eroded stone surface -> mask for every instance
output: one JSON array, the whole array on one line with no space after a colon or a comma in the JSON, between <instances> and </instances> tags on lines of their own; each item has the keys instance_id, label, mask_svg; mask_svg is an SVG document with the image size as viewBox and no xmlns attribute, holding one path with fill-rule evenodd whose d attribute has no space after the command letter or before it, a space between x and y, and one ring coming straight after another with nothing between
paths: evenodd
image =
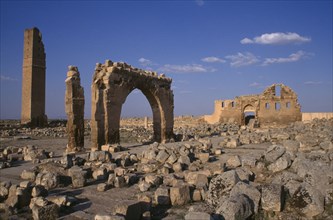
<instances>
[{"instance_id":1,"label":"eroded stone surface","mask_svg":"<svg viewBox=\"0 0 333 220\"><path fill-rule=\"evenodd\" d=\"M164 74L159 75L155 72L145 71L131 66L125 63L118 63L107 60L104 64L96 63L92 86L92 115L91 119L92 141L92 149L98 149L105 144L120 143L119 132L121 108L127 97L134 89L140 89L147 98L152 108L153 114L153 121L154 139L159 142L167 142L173 138L173 111L174 107L173 100L173 93L171 89L171 79L164 76Z\"/></svg>"},{"instance_id":2,"label":"eroded stone surface","mask_svg":"<svg viewBox=\"0 0 333 220\"><path fill-rule=\"evenodd\" d=\"M65 108L67 116L68 121L67 122L68 142L66 152L74 152L81 151L84 146L84 102L85 104L84 95L84 90L81 86L80 79L80 74L77 67L73 66L68 67L67 77L65 81L66 85L65 102Z\"/></svg>"}]
</instances>

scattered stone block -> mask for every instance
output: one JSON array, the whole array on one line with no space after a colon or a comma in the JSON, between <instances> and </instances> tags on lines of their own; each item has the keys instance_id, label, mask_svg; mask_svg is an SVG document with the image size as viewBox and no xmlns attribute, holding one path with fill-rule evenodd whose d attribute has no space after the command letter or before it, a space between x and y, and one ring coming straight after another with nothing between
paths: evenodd
<instances>
[{"instance_id":1,"label":"scattered stone block","mask_svg":"<svg viewBox=\"0 0 333 220\"><path fill-rule=\"evenodd\" d=\"M57 187L59 183L59 178L58 174L50 172L46 172L48 173L38 173L38 175L36 177L36 185L41 185L45 187L47 189L52 189Z\"/></svg>"},{"instance_id":2,"label":"scattered stone block","mask_svg":"<svg viewBox=\"0 0 333 220\"><path fill-rule=\"evenodd\" d=\"M174 172L177 172L175 173L180 172L183 170L183 167L181 163L179 162L175 162L177 163L174 163L172 167L173 167Z\"/></svg>"},{"instance_id":3,"label":"scattered stone block","mask_svg":"<svg viewBox=\"0 0 333 220\"><path fill-rule=\"evenodd\" d=\"M158 205L170 205L171 201L170 202L170 197L169 188L165 187L159 187L155 192L154 197L155 199L155 203Z\"/></svg>"},{"instance_id":4,"label":"scattered stone block","mask_svg":"<svg viewBox=\"0 0 333 220\"><path fill-rule=\"evenodd\" d=\"M184 184L179 184L179 185L171 187L170 190L170 195L171 203L173 206L176 205L183 205L187 204L190 200L190 190L188 185Z\"/></svg>"},{"instance_id":5,"label":"scattered stone block","mask_svg":"<svg viewBox=\"0 0 333 220\"><path fill-rule=\"evenodd\" d=\"M156 157L156 160L160 162L161 163L163 163L168 159L169 155L165 150L160 150L162 151L159 151Z\"/></svg>"},{"instance_id":6,"label":"scattered stone block","mask_svg":"<svg viewBox=\"0 0 333 220\"><path fill-rule=\"evenodd\" d=\"M289 154L285 154L279 158L267 167L268 169L269 170L273 172L274 173L279 172L288 168L291 164L291 160Z\"/></svg>"},{"instance_id":7,"label":"scattered stone block","mask_svg":"<svg viewBox=\"0 0 333 220\"><path fill-rule=\"evenodd\" d=\"M251 209L253 213L258 213L260 198L261 198L261 194L258 189L257 189L253 186L245 183L243 182L238 182L232 189L230 192L230 197L235 196L238 194L243 194L249 198L251 202Z\"/></svg>"},{"instance_id":8,"label":"scattered stone block","mask_svg":"<svg viewBox=\"0 0 333 220\"><path fill-rule=\"evenodd\" d=\"M21 179L33 181L35 181L36 177L36 172L34 171L27 170L23 170L21 174Z\"/></svg>"},{"instance_id":9,"label":"scattered stone block","mask_svg":"<svg viewBox=\"0 0 333 220\"><path fill-rule=\"evenodd\" d=\"M114 182L114 186L117 188L121 188L126 186L126 181L124 177L115 177Z\"/></svg>"},{"instance_id":10,"label":"scattered stone block","mask_svg":"<svg viewBox=\"0 0 333 220\"><path fill-rule=\"evenodd\" d=\"M273 163L275 161L284 154L286 150L285 147L284 147L280 145L271 145L266 151L264 155L266 161L271 162L269 163Z\"/></svg>"},{"instance_id":11,"label":"scattered stone block","mask_svg":"<svg viewBox=\"0 0 333 220\"><path fill-rule=\"evenodd\" d=\"M203 163L204 163L208 162L210 157L209 153L200 153L196 154L196 157Z\"/></svg>"},{"instance_id":12,"label":"scattered stone block","mask_svg":"<svg viewBox=\"0 0 333 220\"><path fill-rule=\"evenodd\" d=\"M306 183L305 184L301 184L303 185L297 189L291 199L291 206L293 207L302 213L308 218L312 218L324 212L324 196L317 190L313 187Z\"/></svg>"},{"instance_id":13,"label":"scattered stone block","mask_svg":"<svg viewBox=\"0 0 333 220\"><path fill-rule=\"evenodd\" d=\"M123 200L118 203L115 208L115 213L125 216L125 219L138 220L140 220L142 214L141 205L139 201L131 200Z\"/></svg>"},{"instance_id":14,"label":"scattered stone block","mask_svg":"<svg viewBox=\"0 0 333 220\"><path fill-rule=\"evenodd\" d=\"M211 215L207 213L201 212L188 212L185 216L185 220L213 220L213 216L212 218Z\"/></svg>"},{"instance_id":15,"label":"scattered stone block","mask_svg":"<svg viewBox=\"0 0 333 220\"><path fill-rule=\"evenodd\" d=\"M139 182L138 186L141 192L145 192L148 191L151 186L151 184L147 183L147 182L143 180Z\"/></svg>"},{"instance_id":16,"label":"scattered stone block","mask_svg":"<svg viewBox=\"0 0 333 220\"><path fill-rule=\"evenodd\" d=\"M241 164L241 160L239 156L237 155L229 157L229 159L227 161L227 166L230 167L237 167L241 166L242 162Z\"/></svg>"},{"instance_id":17,"label":"scattered stone block","mask_svg":"<svg viewBox=\"0 0 333 220\"><path fill-rule=\"evenodd\" d=\"M203 198L202 197L201 190L197 189L194 189L192 195L192 197L191 197L193 201L197 202L198 201L202 201Z\"/></svg>"},{"instance_id":18,"label":"scattered stone block","mask_svg":"<svg viewBox=\"0 0 333 220\"><path fill-rule=\"evenodd\" d=\"M81 168L77 166L73 166L68 170L68 174L71 178L72 182L72 186L73 188L77 188L84 187L86 185L86 181L87 171L86 171Z\"/></svg>"},{"instance_id":19,"label":"scattered stone block","mask_svg":"<svg viewBox=\"0 0 333 220\"><path fill-rule=\"evenodd\" d=\"M36 198L32 198L30 202L30 206L29 204L30 209L33 209L34 206L44 207L44 206L48 205L49 201L42 197L34 197Z\"/></svg>"},{"instance_id":20,"label":"scattered stone block","mask_svg":"<svg viewBox=\"0 0 333 220\"><path fill-rule=\"evenodd\" d=\"M239 176L237 174L234 170L231 170L218 175L214 177L211 181L209 185L209 189L207 193L206 201L210 204L214 206L218 205L220 203L220 199L223 195L227 195L230 191L240 180Z\"/></svg>"},{"instance_id":21,"label":"scattered stone block","mask_svg":"<svg viewBox=\"0 0 333 220\"><path fill-rule=\"evenodd\" d=\"M269 185L264 185L262 186L261 203L262 209L269 211L280 212L282 207L283 201L283 190L282 192L283 186L279 184L267 184Z\"/></svg>"},{"instance_id":22,"label":"scattered stone block","mask_svg":"<svg viewBox=\"0 0 333 220\"><path fill-rule=\"evenodd\" d=\"M93 172L92 177L93 175L93 179L98 180L106 180L107 178L107 172L105 168L99 168L94 171Z\"/></svg>"},{"instance_id":23,"label":"scattered stone block","mask_svg":"<svg viewBox=\"0 0 333 220\"><path fill-rule=\"evenodd\" d=\"M34 220L54 220L58 219L59 215L59 207L55 204L51 204L44 206L40 207L38 206L34 206L32 209L32 215Z\"/></svg>"},{"instance_id":24,"label":"scattered stone block","mask_svg":"<svg viewBox=\"0 0 333 220\"><path fill-rule=\"evenodd\" d=\"M48 191L47 190L44 186L40 185L37 185L33 187L31 195L33 197L46 197L48 195Z\"/></svg>"},{"instance_id":25,"label":"scattered stone block","mask_svg":"<svg viewBox=\"0 0 333 220\"><path fill-rule=\"evenodd\" d=\"M108 185L105 183L101 183L97 185L97 191L102 192L106 191L108 189Z\"/></svg>"},{"instance_id":26,"label":"scattered stone block","mask_svg":"<svg viewBox=\"0 0 333 220\"><path fill-rule=\"evenodd\" d=\"M239 139L237 138L232 138L227 142L226 147L229 148L235 148L240 145Z\"/></svg>"},{"instance_id":27,"label":"scattered stone block","mask_svg":"<svg viewBox=\"0 0 333 220\"><path fill-rule=\"evenodd\" d=\"M253 214L251 210L251 204L247 197L242 194L238 194L233 196L222 202L222 204L217 208L216 213L222 215L224 219L236 220L241 219L246 219L252 215Z\"/></svg>"}]
</instances>

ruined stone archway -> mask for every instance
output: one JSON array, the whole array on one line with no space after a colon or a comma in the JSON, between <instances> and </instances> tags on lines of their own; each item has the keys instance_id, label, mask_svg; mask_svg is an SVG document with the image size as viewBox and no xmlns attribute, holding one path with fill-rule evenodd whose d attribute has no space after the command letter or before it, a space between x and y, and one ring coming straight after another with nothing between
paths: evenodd
<instances>
[{"instance_id":1,"label":"ruined stone archway","mask_svg":"<svg viewBox=\"0 0 333 220\"><path fill-rule=\"evenodd\" d=\"M166 77L162 74L158 76L156 72L145 71L140 69L135 68L125 63L116 63L108 60L103 64L96 64L95 72L93 77L92 90L92 104L91 133L92 149L99 149L101 145L105 144L120 143L119 135L120 119L122 106L129 94L135 89L140 89L147 99L152 109L153 115L153 120L154 140L160 142L167 142L173 138L173 111L174 107L173 100L173 93L171 89L171 79Z\"/></svg>"},{"instance_id":2,"label":"ruined stone archway","mask_svg":"<svg viewBox=\"0 0 333 220\"><path fill-rule=\"evenodd\" d=\"M257 116L256 111L257 111L255 107L251 104L249 104L245 106L243 110L242 119L243 123L241 124L245 125L249 125L248 124L250 120L251 119L255 119Z\"/></svg>"}]
</instances>

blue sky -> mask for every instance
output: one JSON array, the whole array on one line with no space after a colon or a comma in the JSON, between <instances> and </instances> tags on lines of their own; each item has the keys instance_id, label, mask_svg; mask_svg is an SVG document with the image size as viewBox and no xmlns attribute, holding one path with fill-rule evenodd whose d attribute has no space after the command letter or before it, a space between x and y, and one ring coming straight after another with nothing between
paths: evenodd
<instances>
[{"instance_id":1,"label":"blue sky","mask_svg":"<svg viewBox=\"0 0 333 220\"><path fill-rule=\"evenodd\" d=\"M107 1L10 1L1 1L1 107L0 118L20 118L23 45L24 28L38 27L42 33L46 52L47 71L46 88L46 113L49 118L65 117L64 105L65 81L68 65L77 65L81 74L81 82L85 90L86 104L85 111L86 117L90 118L91 92L90 88L94 67L97 62L103 63L107 59L114 61L123 61L140 68L154 70L173 78L173 85L175 105L175 115L200 115L213 113L215 99L230 99L240 95L261 93L266 87L274 83L283 83L292 88L298 95L303 112L324 112L333 111L332 102L332 1ZM128 97L123 107L122 117L152 115L148 102L141 92L133 91Z\"/></svg>"}]
</instances>

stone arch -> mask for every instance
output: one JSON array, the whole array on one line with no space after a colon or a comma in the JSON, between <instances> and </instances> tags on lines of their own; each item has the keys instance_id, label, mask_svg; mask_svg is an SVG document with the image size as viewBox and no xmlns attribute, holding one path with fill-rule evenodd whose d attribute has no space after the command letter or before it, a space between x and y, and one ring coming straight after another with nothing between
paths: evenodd
<instances>
[{"instance_id":1,"label":"stone arch","mask_svg":"<svg viewBox=\"0 0 333 220\"><path fill-rule=\"evenodd\" d=\"M252 104L248 104L243 108L242 115L242 123L243 125L247 125L250 119L253 118L255 119L257 116L257 110ZM248 114L251 113L253 114Z\"/></svg>"},{"instance_id":2,"label":"stone arch","mask_svg":"<svg viewBox=\"0 0 333 220\"><path fill-rule=\"evenodd\" d=\"M105 144L120 143L119 135L120 119L122 106L129 94L135 89L139 89L147 99L152 109L153 115L153 120L154 140L162 143L167 142L173 138L173 112L174 106L173 97L173 93L171 89L171 79L166 77L162 74L158 76L156 72L144 71L133 67L125 63L116 63L108 60L103 64L96 64L95 72L93 77L92 90L92 98L91 137L93 149L99 149L101 145Z\"/></svg>"}]
</instances>

